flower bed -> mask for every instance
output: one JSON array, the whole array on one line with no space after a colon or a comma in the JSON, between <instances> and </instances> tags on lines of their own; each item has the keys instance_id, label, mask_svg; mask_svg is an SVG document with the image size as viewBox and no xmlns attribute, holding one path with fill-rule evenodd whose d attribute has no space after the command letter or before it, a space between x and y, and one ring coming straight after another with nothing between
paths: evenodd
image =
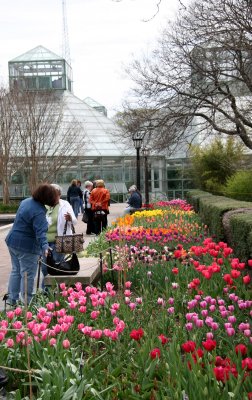
<instances>
[{"instance_id":1,"label":"flower bed","mask_svg":"<svg viewBox=\"0 0 252 400\"><path fill-rule=\"evenodd\" d=\"M39 295L28 311L19 307L0 317L0 365L27 370L28 350L32 377L32 388L35 398L44 399L182 399L252 399L252 344L251 323L252 309L250 275L252 260L242 263L232 256L232 249L223 242L216 243L207 236L207 231L189 205L184 202L158 204L160 208L134 214L118 221L118 226L112 228L102 235L97 243L90 245L88 252L98 252L107 247L109 242L115 249L112 267L105 251L104 276L108 281L103 289L88 286L84 290L79 283L69 288L62 284L59 291L48 299ZM9 371L9 375L14 399L29 397L27 373Z\"/></svg>"}]
</instances>

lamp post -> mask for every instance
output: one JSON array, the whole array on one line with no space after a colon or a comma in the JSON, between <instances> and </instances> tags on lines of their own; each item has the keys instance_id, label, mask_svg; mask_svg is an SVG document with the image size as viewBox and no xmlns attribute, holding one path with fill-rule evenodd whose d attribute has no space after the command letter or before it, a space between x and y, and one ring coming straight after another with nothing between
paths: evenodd
<instances>
[{"instance_id":1,"label":"lamp post","mask_svg":"<svg viewBox=\"0 0 252 400\"><path fill-rule=\"evenodd\" d=\"M142 150L142 153L144 157L145 163L145 203L148 208L149 204L149 186L148 177L149 173L148 168L148 157L150 153L150 149L146 147L145 146Z\"/></svg>"},{"instance_id":2,"label":"lamp post","mask_svg":"<svg viewBox=\"0 0 252 400\"><path fill-rule=\"evenodd\" d=\"M145 133L144 131L140 131L132 134L132 138L136 152L136 183L137 189L141 190L140 189L140 150Z\"/></svg>"}]
</instances>

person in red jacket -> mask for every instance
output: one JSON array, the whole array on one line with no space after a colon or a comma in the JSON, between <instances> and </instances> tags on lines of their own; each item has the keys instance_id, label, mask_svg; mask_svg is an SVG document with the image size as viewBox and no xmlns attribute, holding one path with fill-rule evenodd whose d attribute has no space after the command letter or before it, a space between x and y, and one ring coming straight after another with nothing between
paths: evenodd
<instances>
[{"instance_id":1,"label":"person in red jacket","mask_svg":"<svg viewBox=\"0 0 252 400\"><path fill-rule=\"evenodd\" d=\"M107 220L107 215L109 212L110 194L109 190L105 188L105 185L103 180L97 180L96 182L96 186L92 191L90 195L90 199L89 200L91 204L92 210L94 214L95 233L97 234L101 233L102 230L107 228L108 221Z\"/></svg>"}]
</instances>

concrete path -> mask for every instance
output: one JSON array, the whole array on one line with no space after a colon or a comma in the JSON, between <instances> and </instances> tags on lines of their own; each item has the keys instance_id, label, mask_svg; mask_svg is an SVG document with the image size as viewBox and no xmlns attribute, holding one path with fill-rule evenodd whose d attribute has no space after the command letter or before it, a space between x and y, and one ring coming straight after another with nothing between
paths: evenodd
<instances>
[{"instance_id":1,"label":"concrete path","mask_svg":"<svg viewBox=\"0 0 252 400\"><path fill-rule=\"evenodd\" d=\"M12 225L8 225L0 228L0 311L3 307L3 303L2 300L3 296L7 291L9 275L11 270L11 264L8 249L5 243L5 238ZM110 213L108 216L108 220L109 226L117 217L121 216L123 211L125 207L125 203L118 203L114 204L111 204L110 209ZM96 237L89 236L85 235L86 225L81 220L82 216L78 216L78 223L76 227L76 233L84 233L85 242L84 247L85 249L88 244L92 241L96 240Z\"/></svg>"}]
</instances>

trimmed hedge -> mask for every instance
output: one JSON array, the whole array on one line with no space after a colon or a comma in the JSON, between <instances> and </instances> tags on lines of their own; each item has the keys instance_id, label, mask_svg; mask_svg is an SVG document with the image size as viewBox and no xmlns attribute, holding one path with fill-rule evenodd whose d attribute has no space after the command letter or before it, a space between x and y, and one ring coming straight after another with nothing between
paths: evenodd
<instances>
[{"instance_id":1,"label":"trimmed hedge","mask_svg":"<svg viewBox=\"0 0 252 400\"><path fill-rule=\"evenodd\" d=\"M203 191L193 190L187 193L187 201L194 206L195 211L199 213L203 223L208 226L210 234L218 241L227 241L222 220L225 213L231 210L246 209L244 213L234 215L230 217L230 228L229 236L232 238L230 243L228 243L234 250L236 256L244 261L252 256L252 202L239 201L222 196L215 196Z\"/></svg>"},{"instance_id":2,"label":"trimmed hedge","mask_svg":"<svg viewBox=\"0 0 252 400\"><path fill-rule=\"evenodd\" d=\"M235 255L241 260L245 261L252 258L252 212L247 214L239 214L235 215L230 218L230 227L231 241L230 245L234 250Z\"/></svg>"},{"instance_id":3,"label":"trimmed hedge","mask_svg":"<svg viewBox=\"0 0 252 400\"><path fill-rule=\"evenodd\" d=\"M188 191L185 196L189 204L191 204L196 212L199 212L199 202L201 198L212 197L214 196L210 193L195 189L195 190Z\"/></svg>"}]
</instances>

